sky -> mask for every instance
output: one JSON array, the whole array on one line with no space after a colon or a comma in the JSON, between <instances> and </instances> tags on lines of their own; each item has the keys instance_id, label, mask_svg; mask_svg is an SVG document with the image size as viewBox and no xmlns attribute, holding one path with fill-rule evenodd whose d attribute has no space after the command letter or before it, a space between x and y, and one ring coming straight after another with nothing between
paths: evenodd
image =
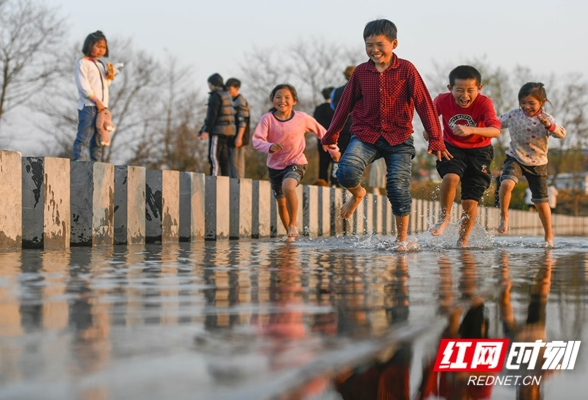
<instances>
[{"instance_id":1,"label":"sky","mask_svg":"<svg viewBox=\"0 0 588 400\"><path fill-rule=\"evenodd\" d=\"M533 1L498 0L482 2L468 2L452 0L383 0L342 1L320 0L299 0L290 2L261 0L165 0L103 0L96 2L73 0L45 0L46 4L60 8L60 14L67 18L72 43L81 42L89 33L99 29L109 38L132 38L135 47L153 52L157 56L164 57L167 51L176 56L180 62L193 68L197 86L203 94L207 91L206 78L216 71L225 77L239 76L245 53L251 52L254 47L279 51L301 39L321 38L330 43L339 43L363 50L363 29L366 23L377 18L387 18L397 24L399 45L395 52L399 57L410 60L423 75L433 70L433 62L443 65L449 63L457 64L467 59L485 57L492 65L511 69L518 65L524 66L539 74L578 72L588 75L588 55L583 44L588 35L588 2L583 0ZM31 149L35 142L25 141L17 145L25 147L21 151ZM243 82L242 90L245 94L247 82Z\"/></svg>"}]
</instances>

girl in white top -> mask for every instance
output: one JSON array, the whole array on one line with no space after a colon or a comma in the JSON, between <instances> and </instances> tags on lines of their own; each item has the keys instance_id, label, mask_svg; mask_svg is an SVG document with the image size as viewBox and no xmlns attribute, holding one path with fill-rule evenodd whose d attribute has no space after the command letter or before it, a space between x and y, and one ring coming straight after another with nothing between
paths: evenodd
<instances>
[{"instance_id":1,"label":"girl in white top","mask_svg":"<svg viewBox=\"0 0 588 400\"><path fill-rule=\"evenodd\" d=\"M553 247L553 235L551 223L551 211L548 204L547 167L548 138L551 136L562 140L567 135L564 127L557 125L555 119L541 109L547 100L546 92L542 83L530 82L522 86L518 96L520 108L511 110L500 117L502 128L508 128L511 136L511 142L507 154L502 175L499 195L500 199L501 219L498 232L504 234L508 232L508 211L512 190L522 175L526 176L532 195L531 200L537 210L544 229L546 246Z\"/></svg>"},{"instance_id":2,"label":"girl in white top","mask_svg":"<svg viewBox=\"0 0 588 400\"><path fill-rule=\"evenodd\" d=\"M102 148L97 140L99 136L96 124L97 115L108 107L109 95L108 89L114 77L113 67L105 65L99 58L109 55L106 37L101 31L96 31L86 37L82 50L84 56L76 62L75 79L79 95L78 106L79 123L76 137L73 147L73 161L82 160L82 151L89 146L90 161L100 161L102 154Z\"/></svg>"},{"instance_id":3,"label":"girl in white top","mask_svg":"<svg viewBox=\"0 0 588 400\"><path fill-rule=\"evenodd\" d=\"M293 110L293 106L298 102L297 93L294 87L288 84L280 84L273 89L270 95L270 99L274 106L271 111L262 116L256 128L251 141L255 149L268 153L267 165L269 172L269 177L274 195L277 200L280 218L288 233L290 239L298 236L297 220L298 216L298 199L296 195L296 188L303 178L308 163L304 154L305 146L305 132L312 132L320 139L325 135L326 131L314 118L303 112Z\"/></svg>"}]
</instances>

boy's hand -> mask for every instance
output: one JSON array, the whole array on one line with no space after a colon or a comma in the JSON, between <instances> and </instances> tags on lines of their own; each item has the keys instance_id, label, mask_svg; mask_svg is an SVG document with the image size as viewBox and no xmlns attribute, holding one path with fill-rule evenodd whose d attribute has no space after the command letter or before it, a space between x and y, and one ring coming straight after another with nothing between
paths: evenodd
<instances>
[{"instance_id":1,"label":"boy's hand","mask_svg":"<svg viewBox=\"0 0 588 400\"><path fill-rule=\"evenodd\" d=\"M200 139L202 140L206 140L207 139L209 135L208 132L202 132L200 135Z\"/></svg>"},{"instance_id":2,"label":"boy's hand","mask_svg":"<svg viewBox=\"0 0 588 400\"><path fill-rule=\"evenodd\" d=\"M455 135L463 137L469 136L473 134L473 127L466 126L462 125L455 124L452 126L452 130Z\"/></svg>"},{"instance_id":3,"label":"boy's hand","mask_svg":"<svg viewBox=\"0 0 588 400\"><path fill-rule=\"evenodd\" d=\"M323 145L323 151L328 152L334 162L339 162L341 158L341 153L339 147L335 144L332 144L328 145Z\"/></svg>"},{"instance_id":4,"label":"boy's hand","mask_svg":"<svg viewBox=\"0 0 588 400\"><path fill-rule=\"evenodd\" d=\"M438 150L428 150L428 154L432 154L436 156L438 159L438 161L442 161L443 158L446 158L448 160L452 159L454 157L446 150L442 150L444 151Z\"/></svg>"},{"instance_id":5,"label":"boy's hand","mask_svg":"<svg viewBox=\"0 0 588 400\"><path fill-rule=\"evenodd\" d=\"M547 128L549 128L551 125L551 123L545 115L541 114L540 114L537 116L540 122Z\"/></svg>"},{"instance_id":6,"label":"boy's hand","mask_svg":"<svg viewBox=\"0 0 588 400\"><path fill-rule=\"evenodd\" d=\"M283 147L284 146L278 143L273 143L275 144L272 144L269 150L269 154L272 154L276 152L281 150Z\"/></svg>"},{"instance_id":7,"label":"boy's hand","mask_svg":"<svg viewBox=\"0 0 588 400\"><path fill-rule=\"evenodd\" d=\"M423 136L424 140L428 142L429 140L429 136L427 131L423 131Z\"/></svg>"}]
</instances>

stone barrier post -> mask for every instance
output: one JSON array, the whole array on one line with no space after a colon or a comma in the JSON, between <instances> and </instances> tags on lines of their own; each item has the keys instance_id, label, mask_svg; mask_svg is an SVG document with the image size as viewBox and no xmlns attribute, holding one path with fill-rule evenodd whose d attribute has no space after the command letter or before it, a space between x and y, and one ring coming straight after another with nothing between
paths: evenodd
<instances>
[{"instance_id":1,"label":"stone barrier post","mask_svg":"<svg viewBox=\"0 0 588 400\"><path fill-rule=\"evenodd\" d=\"M17 152L0 150L0 199L3 199L0 203L0 249L20 248L22 244L22 164L21 153Z\"/></svg>"},{"instance_id":2,"label":"stone barrier post","mask_svg":"<svg viewBox=\"0 0 588 400\"><path fill-rule=\"evenodd\" d=\"M230 230L230 178L220 176L216 177L208 175L205 179L206 190L205 201L205 240L220 240L229 238Z\"/></svg>"},{"instance_id":3,"label":"stone barrier post","mask_svg":"<svg viewBox=\"0 0 588 400\"><path fill-rule=\"evenodd\" d=\"M253 181L250 179L230 179L230 239L251 238L252 236L252 223L253 201Z\"/></svg>"},{"instance_id":4,"label":"stone barrier post","mask_svg":"<svg viewBox=\"0 0 588 400\"><path fill-rule=\"evenodd\" d=\"M72 246L83 246L114 245L114 166L106 163L85 161L71 161L70 166L70 189L71 233L70 242Z\"/></svg>"},{"instance_id":5,"label":"stone barrier post","mask_svg":"<svg viewBox=\"0 0 588 400\"><path fill-rule=\"evenodd\" d=\"M303 234L306 236L317 237L319 229L319 218L318 195L318 190L317 186L305 185L303 187L303 200L302 198L303 206Z\"/></svg>"},{"instance_id":6,"label":"stone barrier post","mask_svg":"<svg viewBox=\"0 0 588 400\"><path fill-rule=\"evenodd\" d=\"M114 201L114 244L141 244L145 243L146 235L146 173L145 168L134 166L126 166L115 166L114 173L114 184L115 188Z\"/></svg>"},{"instance_id":7,"label":"stone barrier post","mask_svg":"<svg viewBox=\"0 0 588 400\"><path fill-rule=\"evenodd\" d=\"M327 186L319 186L318 189L319 215L319 235L325 237L331 236L331 209L330 188Z\"/></svg>"},{"instance_id":8,"label":"stone barrier post","mask_svg":"<svg viewBox=\"0 0 588 400\"><path fill-rule=\"evenodd\" d=\"M272 211L272 204L273 198L271 189L271 185L269 181L252 181L252 197L253 201L252 212L252 218L251 237L256 238L265 238L270 237L271 233L272 219L271 221ZM277 214L277 203L276 206L276 216ZM300 198L300 203L302 203L302 198ZM278 223L281 224L278 217Z\"/></svg>"},{"instance_id":9,"label":"stone barrier post","mask_svg":"<svg viewBox=\"0 0 588 400\"><path fill-rule=\"evenodd\" d=\"M68 159L45 157L24 157L22 163L22 248L44 248L59 247L68 248L70 244L70 163Z\"/></svg>"},{"instance_id":10,"label":"stone barrier post","mask_svg":"<svg viewBox=\"0 0 588 400\"><path fill-rule=\"evenodd\" d=\"M146 242L151 243L179 242L180 210L180 175L178 171L164 170L146 170L146 192L145 221Z\"/></svg>"},{"instance_id":11,"label":"stone barrier post","mask_svg":"<svg viewBox=\"0 0 588 400\"><path fill-rule=\"evenodd\" d=\"M183 242L191 242L197 240L203 240L205 233L205 175L202 173L186 172L180 172L180 224L179 239Z\"/></svg>"}]
</instances>

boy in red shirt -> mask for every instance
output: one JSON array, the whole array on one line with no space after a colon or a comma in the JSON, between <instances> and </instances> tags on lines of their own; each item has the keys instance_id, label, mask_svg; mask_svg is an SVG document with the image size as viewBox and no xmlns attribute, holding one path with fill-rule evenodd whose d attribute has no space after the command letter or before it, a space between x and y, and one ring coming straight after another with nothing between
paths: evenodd
<instances>
[{"instance_id":1,"label":"boy in red shirt","mask_svg":"<svg viewBox=\"0 0 588 400\"><path fill-rule=\"evenodd\" d=\"M360 184L365 167L379 158L384 158L387 166L387 179L386 188L396 222L397 231L396 250L403 251L416 248L416 241L407 242L408 225L412 202L410 194L411 160L414 156L412 117L416 108L426 130L430 132L429 153L434 153L440 161L443 157L449 158L442 139L439 121L427 88L413 64L397 57L393 52L398 44L396 26L390 21L382 19L368 22L363 33L366 51L370 60L356 67L340 99L330 126L322 141L325 148L334 148L349 115L352 114L351 140L338 165L337 181L351 192L352 196L341 208L341 218L349 218L366 195L366 191Z\"/></svg>"},{"instance_id":2,"label":"boy in red shirt","mask_svg":"<svg viewBox=\"0 0 588 400\"><path fill-rule=\"evenodd\" d=\"M452 205L456 195L457 185L461 182L461 196L463 212L458 242L458 247L466 247L478 213L478 203L491 183L490 164L493 158L491 139L499 136L501 125L497 117L492 101L481 93L481 75L473 66L461 65L450 71L448 88L451 92L438 95L434 101L437 112L442 116L445 145L452 158L437 161L437 170L443 179L440 188L441 219L429 229L434 236L441 235L449 223Z\"/></svg>"}]
</instances>

